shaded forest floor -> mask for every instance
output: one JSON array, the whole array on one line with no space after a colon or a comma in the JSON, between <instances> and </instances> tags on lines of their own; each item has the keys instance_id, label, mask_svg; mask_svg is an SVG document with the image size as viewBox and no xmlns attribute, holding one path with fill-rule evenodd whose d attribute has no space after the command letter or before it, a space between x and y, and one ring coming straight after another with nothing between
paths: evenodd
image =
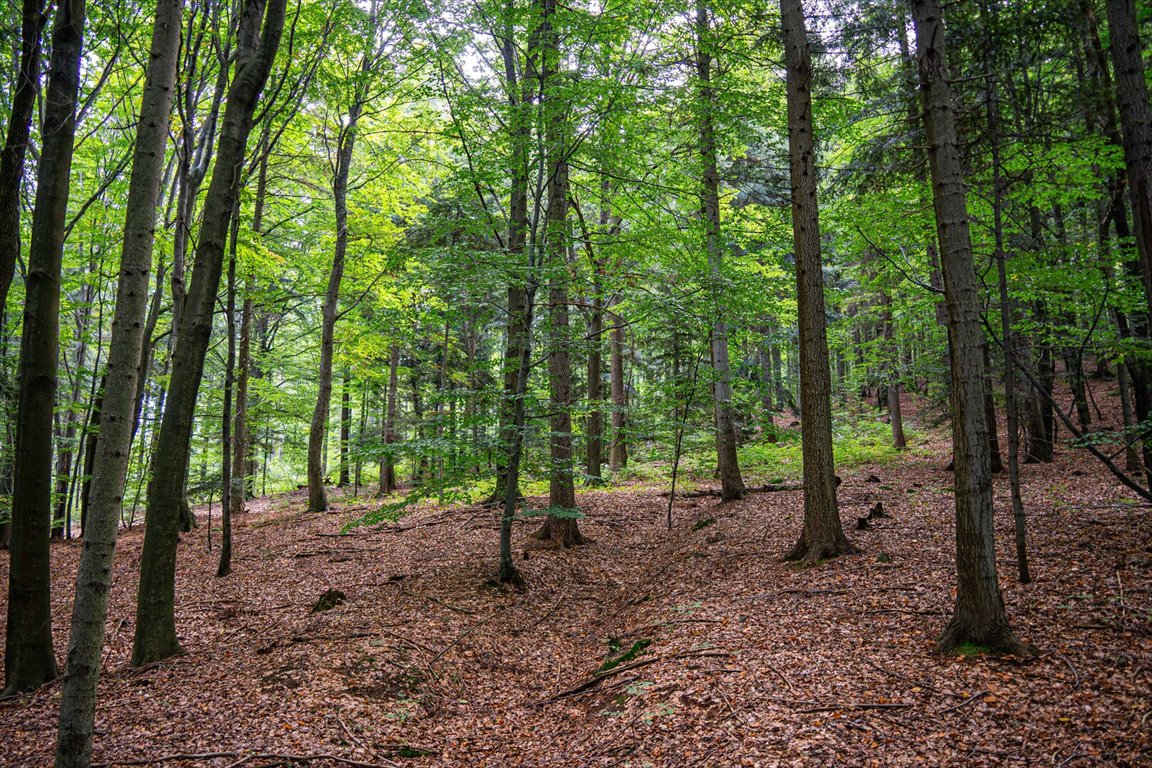
<instances>
[{"instance_id":1,"label":"shaded forest floor","mask_svg":"<svg viewBox=\"0 0 1152 768\"><path fill-rule=\"evenodd\" d=\"M236 572L226 579L214 578L216 552L206 552L204 528L183 538L179 560L177 621L188 655L139 670L128 668L142 531L125 532L117 561L94 760L109 766L181 754L223 753L163 764L219 766L297 765L287 756L328 755L363 765L453 766L1006 765L1152 765L1152 516L1088 456L1064 449L1053 465L1024 467L1034 584L1016 583L1006 478L996 480L1002 583L1010 616L1021 636L1042 650L1036 661L936 655L931 650L952 603L953 511L945 443L936 440L892 464L844 471L840 496L846 528L879 500L892 517L849 535L864 552L803 571L777 560L797 533L802 513L800 492L760 493L724 506L709 498L677 501L672 532L665 528L666 498L651 490L584 492L582 529L595 542L569 551L542 550L527 543L534 521L516 523L517 562L529 585L523 592L487 585L496 563L496 513L476 507L420 510L392 525L335 535L370 502L339 496L335 514L306 515L301 494L256 500L236 526ZM39 693L0 703L0 764L50 765L60 686ZM62 659L79 544L54 544L54 630ZM341 589L347 599L329 611L310 612L321 593ZM639 653L591 683L613 651ZM7 554L0 555L0 576L7 577Z\"/></svg>"}]
</instances>

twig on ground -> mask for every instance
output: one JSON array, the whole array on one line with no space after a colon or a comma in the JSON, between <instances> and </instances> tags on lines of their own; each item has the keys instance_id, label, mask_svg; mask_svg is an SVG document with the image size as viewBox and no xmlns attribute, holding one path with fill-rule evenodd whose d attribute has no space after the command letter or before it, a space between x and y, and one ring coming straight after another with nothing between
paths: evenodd
<instances>
[{"instance_id":1,"label":"twig on ground","mask_svg":"<svg viewBox=\"0 0 1152 768\"><path fill-rule=\"evenodd\" d=\"M975 701L980 698L989 694L989 690L982 690L970 696L961 702L959 703L937 711L936 714L941 715L949 713L960 709Z\"/></svg>"}]
</instances>

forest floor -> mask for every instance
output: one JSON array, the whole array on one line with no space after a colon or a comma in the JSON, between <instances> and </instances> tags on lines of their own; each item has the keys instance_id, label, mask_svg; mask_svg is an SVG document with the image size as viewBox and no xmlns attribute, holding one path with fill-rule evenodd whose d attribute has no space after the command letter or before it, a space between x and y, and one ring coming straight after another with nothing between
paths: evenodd
<instances>
[{"instance_id":1,"label":"forest floor","mask_svg":"<svg viewBox=\"0 0 1152 768\"><path fill-rule=\"evenodd\" d=\"M1009 615L1020 636L1040 648L1036 660L937 654L932 649L953 601L953 505L945 442L934 437L894 463L844 471L840 497L846 528L879 500L892 517L849 535L863 552L804 570L778 561L797 534L802 514L800 492L756 493L734 504L707 498L678 500L671 532L664 523L667 499L653 489L583 492L581 529L595 542L567 551L543 550L528 543L535 521L516 523L516 561L527 581L523 590L492 587L497 541L497 515L479 507L427 508L381 527L336 535L373 502L335 495L339 508L331 514L305 514L302 494L256 500L236 525L236 571L226 579L214 577L217 553L205 550L205 527L184 537L179 555L177 624L188 655L133 671L129 666L135 585L143 535L139 527L123 535L116 566L93 758L102 765L235 766L821 766L838 765L1035 766L1152 765L1152 517L1087 454L1064 448L1054 464L1025 466L1022 491L1029 516L1033 584L1016 582L1006 478L996 480L1001 579ZM0 765L50 766L60 689L55 685L0 704ZM62 659L79 544L54 543L54 630ZM333 588L347 599L329 611L311 612L320 595ZM596 672L613 654L634 649L639 653L598 678ZM0 575L6 580L7 554L0 555Z\"/></svg>"}]
</instances>

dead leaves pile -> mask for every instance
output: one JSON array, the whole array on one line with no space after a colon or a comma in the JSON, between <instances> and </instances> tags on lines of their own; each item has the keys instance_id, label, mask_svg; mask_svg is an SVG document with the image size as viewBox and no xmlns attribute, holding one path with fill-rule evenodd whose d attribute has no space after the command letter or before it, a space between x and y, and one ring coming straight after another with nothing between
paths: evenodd
<instances>
[{"instance_id":1,"label":"dead leaves pile","mask_svg":"<svg viewBox=\"0 0 1152 768\"><path fill-rule=\"evenodd\" d=\"M495 568L496 513L478 508L424 509L387 528L336 535L353 512L306 516L302 495L256 501L238 524L234 575L217 580L203 526L181 543L177 621L188 655L139 670L128 668L141 532L126 532L117 559L94 756L102 764L238 765L505 766L1146 765L1152 763L1152 553L1152 514L1132 500L1084 456L1063 450L1055 465L1024 468L1034 583L1023 587L1014 581L1006 484L997 479L1001 578L1010 616L1021 637L1039 646L1043 655L1029 663L985 657L938 657L930 651L952 602L952 500L940 443L915 450L897 464L854 471L839 489L845 526L880 500L892 516L851 535L864 552L803 571L777 561L797 533L801 515L800 492L762 493L729 505L707 498L678 501L672 533L664 529L664 499L655 492L588 492L580 498L592 544L564 552L525 547L519 565L529 586L521 592L486 585ZM6 765L50 765L59 688L0 703L0 733ZM63 655L78 545L54 544L55 635ZM346 597L325 611L311 608L329 588ZM515 531L521 543L532 530L525 521ZM347 495L345 509L365 504Z\"/></svg>"}]
</instances>

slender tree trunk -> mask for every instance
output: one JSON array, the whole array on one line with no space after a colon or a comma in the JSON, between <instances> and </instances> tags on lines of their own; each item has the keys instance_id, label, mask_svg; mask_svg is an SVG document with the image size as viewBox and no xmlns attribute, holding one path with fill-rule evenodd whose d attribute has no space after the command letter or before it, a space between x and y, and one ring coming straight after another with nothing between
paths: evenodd
<instances>
[{"instance_id":1,"label":"slender tree trunk","mask_svg":"<svg viewBox=\"0 0 1152 768\"><path fill-rule=\"evenodd\" d=\"M800 538L784 558L811 563L857 550L844 535L838 511L832 439L831 404L831 381L827 340L817 197L817 184L811 96L812 68L802 0L781 0L781 17L786 68L793 235L796 268L800 361L800 389L802 393L802 438L804 497L804 522Z\"/></svg>"},{"instance_id":2,"label":"slender tree trunk","mask_svg":"<svg viewBox=\"0 0 1152 768\"><path fill-rule=\"evenodd\" d=\"M87 768L90 762L97 687L118 529L121 517L136 410L137 379L141 376L140 362L158 203L178 52L183 0L158 0L138 125L127 203L117 296L110 342L108 367L99 408L99 438L91 465L91 485L84 525L84 546L81 552L62 695L55 768Z\"/></svg>"},{"instance_id":3,"label":"slender tree trunk","mask_svg":"<svg viewBox=\"0 0 1152 768\"><path fill-rule=\"evenodd\" d=\"M388 385L387 389L385 417L382 422L382 438L385 445L385 450L380 463L380 475L379 492L383 497L392 493L396 490L396 475L394 458L391 453L391 446L397 442L396 425L398 385L398 370L400 358L400 345L394 342L391 348Z\"/></svg>"},{"instance_id":4,"label":"slender tree trunk","mask_svg":"<svg viewBox=\"0 0 1152 768\"><path fill-rule=\"evenodd\" d=\"M236 365L236 321L235 317L236 289L236 268L239 228L240 208L238 204L232 215L226 290L225 322L227 337L227 346L221 428L221 546L216 577L225 577L231 573L232 546L232 495L234 491L232 480L232 453L233 443L232 404Z\"/></svg>"},{"instance_id":5,"label":"slender tree trunk","mask_svg":"<svg viewBox=\"0 0 1152 768\"><path fill-rule=\"evenodd\" d=\"M984 396L983 335L979 315L979 285L974 268L966 202L945 53L944 31L939 0L913 0L913 18L917 42L917 53L935 209L951 341L952 413L955 465L957 595L954 614L938 643L942 651L966 643L1017 653L1031 650L1017 640L1009 624L999 587L995 560L990 456L983 405Z\"/></svg>"},{"instance_id":6,"label":"slender tree trunk","mask_svg":"<svg viewBox=\"0 0 1152 768\"><path fill-rule=\"evenodd\" d=\"M3 314L21 247L20 234L20 202L26 152L39 90L39 82L42 32L47 17L44 11L44 0L23 0L22 9L19 63L13 91L5 141L0 153L0 315Z\"/></svg>"},{"instance_id":7,"label":"slender tree trunk","mask_svg":"<svg viewBox=\"0 0 1152 768\"><path fill-rule=\"evenodd\" d=\"M352 410L351 401L351 376L349 367L346 365L343 370L342 377L340 425L339 458L339 466L338 487L343 488L350 484L349 444L351 437Z\"/></svg>"},{"instance_id":8,"label":"slender tree trunk","mask_svg":"<svg viewBox=\"0 0 1152 768\"><path fill-rule=\"evenodd\" d=\"M241 317L237 366L238 372L236 385L232 476L231 513L233 517L243 513L255 473L250 461L251 437L249 391L253 368L251 345L252 326L255 309L250 284L246 288ZM257 175L257 187L253 210L252 227L253 234L259 237L261 233L264 207L267 189L268 145L267 130L261 137L260 148L261 152Z\"/></svg>"},{"instance_id":9,"label":"slender tree trunk","mask_svg":"<svg viewBox=\"0 0 1152 768\"><path fill-rule=\"evenodd\" d=\"M888 374L887 401L894 449L902 450L908 446L904 432L900 396L901 382L898 374L899 368L899 352L895 344L895 331L891 308L892 301L890 295L885 295L883 303L884 307L883 321L885 348L885 355L887 359Z\"/></svg>"},{"instance_id":10,"label":"slender tree trunk","mask_svg":"<svg viewBox=\"0 0 1152 768\"><path fill-rule=\"evenodd\" d=\"M57 5L52 44L28 263L19 370L15 466L12 500L11 545L5 650L5 695L34 689L57 676L57 667L52 641L50 557L49 543L52 491L52 426L56 392L61 270L73 150L85 10L85 0L63 0Z\"/></svg>"},{"instance_id":11,"label":"slender tree trunk","mask_svg":"<svg viewBox=\"0 0 1152 768\"><path fill-rule=\"evenodd\" d=\"M11 100L9 118L4 146L0 149L0 334L7 318L6 303L21 248L20 205L26 150L39 89L39 80L42 32L47 16L44 12L44 0L23 0L19 60ZM9 495L12 490L14 465L13 458L14 435L10 433L5 446L0 447L0 494ZM0 366L0 406L6 414L13 410L16 389L8 379L6 366ZM0 549L7 549L10 536L10 522L0 522ZM11 427L13 419L5 422Z\"/></svg>"},{"instance_id":12,"label":"slender tree trunk","mask_svg":"<svg viewBox=\"0 0 1152 768\"><path fill-rule=\"evenodd\" d=\"M985 379L984 398L985 421L989 448L990 470L994 475L1004 472L1005 468L1001 455L998 436L998 427L992 381L993 366L988 345L985 340L982 347L982 362Z\"/></svg>"},{"instance_id":13,"label":"slender tree trunk","mask_svg":"<svg viewBox=\"0 0 1152 768\"><path fill-rule=\"evenodd\" d=\"M603 444L603 412L601 408L602 395L603 339L604 312L602 290L597 278L594 287L593 305L588 320L587 395L589 410L585 427L586 437L586 457L585 474L590 485L602 482Z\"/></svg>"},{"instance_id":14,"label":"slender tree trunk","mask_svg":"<svg viewBox=\"0 0 1152 768\"><path fill-rule=\"evenodd\" d=\"M362 101L356 100L350 108L346 124L340 127L335 173L332 186L335 206L336 226L336 238L333 261L322 313L322 333L318 396L311 423L308 448L308 470L309 510L315 512L325 511L329 507L324 481L324 466L323 455L326 439L332 388L332 362L334 350L334 331L338 313L339 296L348 241L347 195L349 175Z\"/></svg>"},{"instance_id":15,"label":"slender tree trunk","mask_svg":"<svg viewBox=\"0 0 1152 768\"><path fill-rule=\"evenodd\" d=\"M225 108L215 166L205 203L192 280L188 294L187 311L171 360L171 382L167 402L157 438L155 469L148 493L147 520L142 556L132 664L138 666L182 652L175 630L174 604L176 552L185 478L187 473L195 407L211 332L216 296L219 288L228 229L239 193L247 141L252 127L252 116L272 65L283 28L286 0L247 0L242 9L235 73ZM259 27L262 15L264 22L262 34Z\"/></svg>"},{"instance_id":16,"label":"slender tree trunk","mask_svg":"<svg viewBox=\"0 0 1152 768\"><path fill-rule=\"evenodd\" d=\"M716 97L712 86L713 40L709 7L706 0L696 0L696 67L699 116L699 153L702 165L701 192L701 213L705 228L706 249L711 277L716 284L714 291L721 291L723 243L721 239L721 223L719 197L719 179L714 119ZM732 399L731 367L729 356L728 326L723 302L716 298L715 321L711 330L711 353L714 372L713 390L714 396L717 461L722 500L734 500L744 497L745 488L740 471L737 452L738 438L736 420Z\"/></svg>"},{"instance_id":17,"label":"slender tree trunk","mask_svg":"<svg viewBox=\"0 0 1152 768\"><path fill-rule=\"evenodd\" d=\"M1025 585L1031 581L1028 562L1025 513L1020 487L1019 462L1019 424L1017 404L1015 339L1012 320L1013 306L1009 293L1004 242L1003 216L1008 183L1004 177L1001 161L999 96L992 64L996 49L994 36L989 32L986 37L984 54L986 96L985 101L988 138L992 156L993 176L993 223L1001 321L1000 327L1004 358L1004 380L1009 482L1014 525L1018 580ZM982 3L981 12L987 29L994 21L993 12L987 3Z\"/></svg>"},{"instance_id":18,"label":"slender tree trunk","mask_svg":"<svg viewBox=\"0 0 1152 768\"><path fill-rule=\"evenodd\" d=\"M624 351L626 344L626 330L622 317L614 311L609 315L612 326L610 338L610 396L612 404L611 419L611 437L609 459L609 470L617 473L628 466L628 435L627 418L628 400L625 382Z\"/></svg>"}]
</instances>

